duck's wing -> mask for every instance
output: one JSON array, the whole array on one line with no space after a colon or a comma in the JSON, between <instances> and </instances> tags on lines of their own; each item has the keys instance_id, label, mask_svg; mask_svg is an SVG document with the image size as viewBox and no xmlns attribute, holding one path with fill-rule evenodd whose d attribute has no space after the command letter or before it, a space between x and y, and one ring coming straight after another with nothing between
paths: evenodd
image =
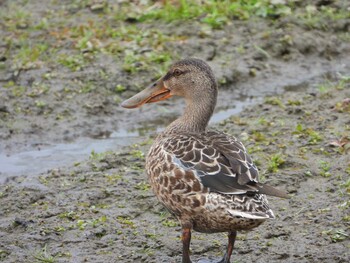
<instances>
[{"instance_id":1,"label":"duck's wing","mask_svg":"<svg viewBox=\"0 0 350 263\"><path fill-rule=\"evenodd\" d=\"M258 193L287 198L287 194L279 190L258 181L258 171L251 159L242 143L233 137L221 132L212 131L200 134L186 134L172 135L171 140L167 140L163 145L163 149L171 156L173 163L182 168L192 170L195 175L199 177L203 185L207 187L212 191L228 194Z\"/></svg>"}]
</instances>

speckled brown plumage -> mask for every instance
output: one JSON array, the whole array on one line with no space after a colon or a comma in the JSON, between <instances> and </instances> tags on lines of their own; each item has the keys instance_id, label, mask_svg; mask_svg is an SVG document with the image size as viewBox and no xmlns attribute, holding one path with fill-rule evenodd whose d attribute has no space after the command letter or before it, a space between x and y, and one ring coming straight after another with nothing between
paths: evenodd
<instances>
[{"instance_id":1,"label":"speckled brown plumage","mask_svg":"<svg viewBox=\"0 0 350 263\"><path fill-rule=\"evenodd\" d=\"M217 96L217 87L214 75L210 68L204 61L197 59L186 59L175 63L170 69L166 75L148 88L123 103L124 107L131 108L138 107L144 104L166 99L174 95L183 96L186 101L186 107L183 115L169 125L155 140L146 158L146 170L153 190L160 202L179 219L183 229L183 252L182 263L190 263L189 248L191 236L191 229L204 233L229 232L229 244L226 254L221 262L229 263L236 235L237 230L248 230L258 226L267 219L275 217L269 206L265 194L283 197L287 197L285 193L258 181L258 170L247 153L242 143L230 135L217 131L207 131L206 127L215 107Z\"/></svg>"},{"instance_id":2,"label":"speckled brown plumage","mask_svg":"<svg viewBox=\"0 0 350 263\"><path fill-rule=\"evenodd\" d=\"M246 176L249 181L255 180L257 176L257 170L246 153L245 149L241 143L223 133L211 131L198 134L161 134L151 148L147 157L146 169L153 190L161 202L181 221L189 221L196 231L209 233L218 232L228 232L232 230L245 230L253 228L259 225L268 218L274 218L273 212L268 206L265 195L259 194L252 186L240 185L237 181L238 170L241 177ZM224 145L231 146L232 156L238 161L237 168L233 168L229 160L214 147L218 144ZM232 184L225 182L230 180ZM250 190L251 194L247 194Z\"/></svg>"}]
</instances>

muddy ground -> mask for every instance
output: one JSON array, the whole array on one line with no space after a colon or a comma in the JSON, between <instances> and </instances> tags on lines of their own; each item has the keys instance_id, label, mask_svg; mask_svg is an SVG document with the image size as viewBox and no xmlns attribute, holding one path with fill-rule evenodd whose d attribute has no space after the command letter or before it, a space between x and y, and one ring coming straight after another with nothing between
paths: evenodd
<instances>
[{"instance_id":1,"label":"muddy ground","mask_svg":"<svg viewBox=\"0 0 350 263\"><path fill-rule=\"evenodd\" d=\"M181 101L173 100L134 111L128 111L119 107L120 102L158 77L172 61L181 57L196 56L207 60L214 70L220 86L219 108L229 108L241 97L265 97L261 102L214 126L238 137L244 142L260 170L261 179L288 191L293 198L289 200L268 198L277 218L267 222L252 232L239 234L232 262L350 262L350 116L350 18L340 12L350 9L348 1L296 1L291 14L274 17L252 16L247 20L235 18L215 29L198 18L187 22L141 21L137 19L143 9L135 2L128 16L120 18L117 11L121 8L122 1L2 1L0 26L0 151L8 155L25 150L42 149L55 143L70 142L82 137L105 138L119 128L151 127L160 122L167 122L181 112ZM155 136L153 132L144 142L120 150L90 155L85 160L34 175L7 176L6 182L0 185L0 262L181 262L180 226L158 203L150 190L143 170L144 156ZM192 244L193 261L203 258L218 259L224 252L226 241L225 234L194 234Z\"/></svg>"}]
</instances>

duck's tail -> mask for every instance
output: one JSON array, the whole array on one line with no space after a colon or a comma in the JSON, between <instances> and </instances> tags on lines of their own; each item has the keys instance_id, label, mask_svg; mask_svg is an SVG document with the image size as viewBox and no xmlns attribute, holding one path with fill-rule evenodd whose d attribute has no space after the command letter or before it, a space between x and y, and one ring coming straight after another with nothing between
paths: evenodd
<instances>
[{"instance_id":1,"label":"duck's tail","mask_svg":"<svg viewBox=\"0 0 350 263\"><path fill-rule=\"evenodd\" d=\"M269 185L262 183L258 183L257 185L258 193L263 194L265 194L271 196L275 196L277 197L289 199L290 197L286 192L275 188Z\"/></svg>"}]
</instances>

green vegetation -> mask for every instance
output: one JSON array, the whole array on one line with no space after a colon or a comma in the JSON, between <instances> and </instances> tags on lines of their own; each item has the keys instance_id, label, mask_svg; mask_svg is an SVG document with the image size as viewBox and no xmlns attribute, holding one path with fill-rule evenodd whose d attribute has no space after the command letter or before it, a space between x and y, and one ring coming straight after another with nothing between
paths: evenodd
<instances>
[{"instance_id":1,"label":"green vegetation","mask_svg":"<svg viewBox=\"0 0 350 263\"><path fill-rule=\"evenodd\" d=\"M231 1L233 0L218 1L210 0L205 2L192 0L180 0L178 4L174 4L170 1L165 1L164 6L159 6L158 8L154 8L138 17L138 21L145 21L157 19L164 20L168 22L181 20L198 19L202 22L207 24L214 28L220 28L233 19L239 19L243 20L248 19L254 16L267 17L277 17L290 14L294 3L291 1L287 4L272 3L271 1L259 1L255 0L245 1Z\"/></svg>"},{"instance_id":2,"label":"green vegetation","mask_svg":"<svg viewBox=\"0 0 350 263\"><path fill-rule=\"evenodd\" d=\"M24 7L16 5L17 4L10 4L8 10L4 9L1 9L0 14L0 18L1 16L4 20L6 25L7 26L12 30L20 29L24 29L28 28L31 24L31 17L32 19L30 12L26 11Z\"/></svg>"},{"instance_id":3,"label":"green vegetation","mask_svg":"<svg viewBox=\"0 0 350 263\"><path fill-rule=\"evenodd\" d=\"M271 156L268 165L268 171L273 173L277 172L280 167L285 163L285 159L282 154L275 154Z\"/></svg>"},{"instance_id":4,"label":"green vegetation","mask_svg":"<svg viewBox=\"0 0 350 263\"><path fill-rule=\"evenodd\" d=\"M265 103L267 104L279 106L280 108L284 109L285 107L281 100L279 99L281 98L275 97L269 97L265 98Z\"/></svg>"},{"instance_id":5,"label":"green vegetation","mask_svg":"<svg viewBox=\"0 0 350 263\"><path fill-rule=\"evenodd\" d=\"M292 133L294 134L299 138L304 138L308 139L308 144L316 144L321 141L323 140L323 138L321 134L311 128L304 128L301 123L298 123L296 126L295 131Z\"/></svg>"},{"instance_id":6,"label":"green vegetation","mask_svg":"<svg viewBox=\"0 0 350 263\"><path fill-rule=\"evenodd\" d=\"M338 79L337 81L327 80L322 83L319 84L318 87L319 92L326 94L334 91L335 90L342 90L347 87L349 87L350 81L350 76L338 74Z\"/></svg>"},{"instance_id":7,"label":"green vegetation","mask_svg":"<svg viewBox=\"0 0 350 263\"><path fill-rule=\"evenodd\" d=\"M120 216L118 218L117 216L117 221L125 227L134 228L135 228L135 225L133 221L130 221L132 220L128 217Z\"/></svg>"},{"instance_id":8,"label":"green vegetation","mask_svg":"<svg viewBox=\"0 0 350 263\"><path fill-rule=\"evenodd\" d=\"M344 180L344 182L340 184L340 185L342 189L343 194L346 194L350 195L350 178L346 180Z\"/></svg>"},{"instance_id":9,"label":"green vegetation","mask_svg":"<svg viewBox=\"0 0 350 263\"><path fill-rule=\"evenodd\" d=\"M0 250L0 260L4 260L10 253L11 252L1 249Z\"/></svg>"},{"instance_id":10,"label":"green vegetation","mask_svg":"<svg viewBox=\"0 0 350 263\"><path fill-rule=\"evenodd\" d=\"M90 154L89 159L92 161L101 161L105 159L106 157L107 156L115 154L111 151L104 152L100 153L96 153L93 149Z\"/></svg>"},{"instance_id":11,"label":"green vegetation","mask_svg":"<svg viewBox=\"0 0 350 263\"><path fill-rule=\"evenodd\" d=\"M23 45L21 45L19 50L14 59L15 63L17 63L17 67L20 68L26 69L35 68L39 67L39 59L41 59L45 60L46 58L46 51L48 51L49 47L47 44L43 43L39 43L34 46L30 45L29 43L24 41ZM51 50L50 49L51 53L55 51Z\"/></svg>"},{"instance_id":12,"label":"green vegetation","mask_svg":"<svg viewBox=\"0 0 350 263\"><path fill-rule=\"evenodd\" d=\"M168 227L177 227L179 225L178 221L177 221L170 219L166 219L162 221L162 225Z\"/></svg>"},{"instance_id":13,"label":"green vegetation","mask_svg":"<svg viewBox=\"0 0 350 263\"><path fill-rule=\"evenodd\" d=\"M119 84L117 86L116 84L115 90L117 93L121 93L125 91L126 89L123 85Z\"/></svg>"},{"instance_id":14,"label":"green vegetation","mask_svg":"<svg viewBox=\"0 0 350 263\"><path fill-rule=\"evenodd\" d=\"M346 232L345 230L341 229L331 229L322 232L322 235L328 236L331 240L333 242L340 242L350 238L350 237Z\"/></svg>"},{"instance_id":15,"label":"green vegetation","mask_svg":"<svg viewBox=\"0 0 350 263\"><path fill-rule=\"evenodd\" d=\"M350 18L350 14L348 10L344 9L336 9L330 6L322 6L318 8L313 5L307 5L303 11L296 14L296 17L300 19L300 23L311 29L317 29L326 30L330 27L327 21L335 21Z\"/></svg>"},{"instance_id":16,"label":"green vegetation","mask_svg":"<svg viewBox=\"0 0 350 263\"><path fill-rule=\"evenodd\" d=\"M328 171L330 171L331 167L329 163L325 161L320 161L319 165L320 171L320 175L324 177L330 177L331 175L332 174Z\"/></svg>"},{"instance_id":17,"label":"green vegetation","mask_svg":"<svg viewBox=\"0 0 350 263\"><path fill-rule=\"evenodd\" d=\"M144 153L140 150L133 150L131 153L131 155L135 157L135 158L144 159Z\"/></svg>"},{"instance_id":18,"label":"green vegetation","mask_svg":"<svg viewBox=\"0 0 350 263\"><path fill-rule=\"evenodd\" d=\"M150 190L150 186L149 183L143 182L141 182L137 184L134 186L135 189L140 190L147 192Z\"/></svg>"},{"instance_id":19,"label":"green vegetation","mask_svg":"<svg viewBox=\"0 0 350 263\"><path fill-rule=\"evenodd\" d=\"M266 138L264 134L265 133L263 133L259 131L253 131L252 136L251 134L252 139L256 142L266 142Z\"/></svg>"},{"instance_id":20,"label":"green vegetation","mask_svg":"<svg viewBox=\"0 0 350 263\"><path fill-rule=\"evenodd\" d=\"M35 102L35 106L39 108L43 108L47 105L46 102L40 100L36 100Z\"/></svg>"},{"instance_id":21,"label":"green vegetation","mask_svg":"<svg viewBox=\"0 0 350 263\"><path fill-rule=\"evenodd\" d=\"M31 14L22 7L15 5L10 5L1 11L1 15L4 19L4 25L7 30L16 34L16 40L11 38L5 38L8 47L7 53L11 53L17 62L17 67L25 69L39 66L41 62L48 61L61 64L73 71L79 71L99 53L108 53L114 55L116 59L122 59L125 71L132 74L141 70L155 70L154 63L167 64L179 55L164 47L164 43L184 39L184 36L171 36L154 29L141 29L136 25L143 22L156 23L160 20L166 23L187 20L194 20L200 24L207 25L214 29L222 28L234 20L244 20L258 17L273 20L284 16L295 17L296 21L313 28L323 28L327 26L324 21L345 19L350 17L348 11L327 6L320 7L309 5L303 7L298 1L242 0L207 1L191 0L181 0L179 1L164 1L164 3L148 1L134 3L126 1L117 5L103 3L103 8L91 6L92 11L98 10L106 13L98 19L88 21L84 23L70 27L65 27L62 18L62 11L55 13L49 13L39 21L34 22ZM58 50L69 43L79 53L59 54ZM73 1L68 7L83 9L88 7L87 1ZM35 41L28 41L28 36L34 33L38 36ZM256 50L269 56L268 52L255 45ZM138 50L142 48L150 49L150 51ZM157 76L160 72L154 72Z\"/></svg>"},{"instance_id":22,"label":"green vegetation","mask_svg":"<svg viewBox=\"0 0 350 263\"><path fill-rule=\"evenodd\" d=\"M34 262L40 263L52 263L57 262L57 258L51 255L47 250L47 245L46 245L42 248L43 249L36 254L34 255L33 256L36 261Z\"/></svg>"},{"instance_id":23,"label":"green vegetation","mask_svg":"<svg viewBox=\"0 0 350 263\"><path fill-rule=\"evenodd\" d=\"M298 106L302 105L302 101L300 100L288 100L287 105L294 106Z\"/></svg>"}]
</instances>

